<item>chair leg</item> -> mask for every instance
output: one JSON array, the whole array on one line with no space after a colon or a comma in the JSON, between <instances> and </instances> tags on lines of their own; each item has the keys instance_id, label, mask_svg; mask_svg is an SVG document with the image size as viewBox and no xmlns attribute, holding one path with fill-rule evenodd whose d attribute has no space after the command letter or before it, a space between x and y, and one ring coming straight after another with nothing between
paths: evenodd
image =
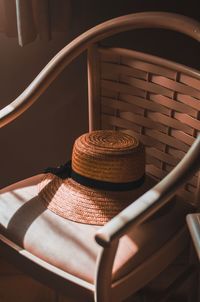
<instances>
[{"instance_id":1,"label":"chair leg","mask_svg":"<svg viewBox=\"0 0 200 302\"><path fill-rule=\"evenodd\" d=\"M200 290L199 292L200 280L199 278L200 274L200 265L193 247L192 245L190 248L189 262L195 269L193 274L190 279L188 294L188 302L200 302L200 294L199 296Z\"/></svg>"}]
</instances>

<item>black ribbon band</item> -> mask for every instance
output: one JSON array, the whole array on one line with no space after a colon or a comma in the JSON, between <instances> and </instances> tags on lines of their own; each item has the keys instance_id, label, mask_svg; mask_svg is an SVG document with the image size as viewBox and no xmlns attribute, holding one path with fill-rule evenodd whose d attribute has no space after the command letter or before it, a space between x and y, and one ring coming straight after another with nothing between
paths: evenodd
<instances>
[{"instance_id":1,"label":"black ribbon band","mask_svg":"<svg viewBox=\"0 0 200 302\"><path fill-rule=\"evenodd\" d=\"M103 190L110 191L123 191L132 190L138 188L144 183L145 175L144 175L139 179L135 181L123 183L116 183L98 180L92 179L81 175L77 173L72 170L71 177L72 179L81 184L89 187Z\"/></svg>"},{"instance_id":2,"label":"black ribbon band","mask_svg":"<svg viewBox=\"0 0 200 302\"><path fill-rule=\"evenodd\" d=\"M69 178L70 177L71 178L78 183L85 186L97 189L109 191L126 191L136 189L138 188L144 183L145 179L145 175L144 175L139 179L135 181L123 183L116 183L98 180L92 179L81 175L72 170L71 165L71 160L64 165L61 166L57 168L49 168L45 169L45 173L51 173L63 179Z\"/></svg>"}]
</instances>

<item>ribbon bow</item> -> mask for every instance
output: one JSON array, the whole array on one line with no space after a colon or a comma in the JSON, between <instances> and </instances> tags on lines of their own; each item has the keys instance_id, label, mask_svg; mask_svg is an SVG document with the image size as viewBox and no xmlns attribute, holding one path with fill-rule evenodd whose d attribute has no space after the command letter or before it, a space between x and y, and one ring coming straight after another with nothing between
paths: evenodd
<instances>
[{"instance_id":1,"label":"ribbon bow","mask_svg":"<svg viewBox=\"0 0 200 302\"><path fill-rule=\"evenodd\" d=\"M71 165L71 160L66 163L67 164L61 165L59 166L55 168L56 167L50 167L46 168L44 172L47 173L51 173L63 179L65 179L71 177L71 170L72 172Z\"/></svg>"}]
</instances>

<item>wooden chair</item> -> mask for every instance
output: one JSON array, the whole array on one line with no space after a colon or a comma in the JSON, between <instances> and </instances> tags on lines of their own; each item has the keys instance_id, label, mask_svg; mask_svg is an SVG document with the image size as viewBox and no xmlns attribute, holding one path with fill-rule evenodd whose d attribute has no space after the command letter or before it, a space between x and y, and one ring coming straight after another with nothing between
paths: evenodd
<instances>
[{"instance_id":1,"label":"wooden chair","mask_svg":"<svg viewBox=\"0 0 200 302\"><path fill-rule=\"evenodd\" d=\"M65 67L85 50L88 55L88 85L89 129L117 129L140 137L147 149L146 171L152 180L149 190L142 196L102 227L83 225L65 220L44 209L37 198L37 185L43 176L41 174L19 182L1 190L0 201L0 242L1 253L7 259L35 278L63 292L77 301L121 301L140 290L168 267L188 246L188 234L185 222L185 215L199 207L199 177L197 173L200 166L200 138L195 139L200 129L199 113L200 109L200 72L185 66L158 57L128 49L104 47L100 46L100 41L115 34L140 28L162 28L180 32L200 41L200 24L192 19L171 13L149 12L128 15L109 20L85 32L60 51L41 72L24 92L13 102L0 111L0 125L4 126L19 116L31 106ZM168 293L159 301L167 301ZM188 269L187 263L184 269Z\"/></svg>"}]
</instances>

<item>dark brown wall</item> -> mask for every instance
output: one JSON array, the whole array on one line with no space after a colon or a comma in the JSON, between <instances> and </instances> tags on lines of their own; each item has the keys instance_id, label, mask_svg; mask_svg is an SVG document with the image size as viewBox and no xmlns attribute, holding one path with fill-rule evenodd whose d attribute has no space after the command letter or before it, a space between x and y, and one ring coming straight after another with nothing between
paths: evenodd
<instances>
[{"instance_id":1,"label":"dark brown wall","mask_svg":"<svg viewBox=\"0 0 200 302\"><path fill-rule=\"evenodd\" d=\"M32 174L37 173L45 167L52 164L58 164L69 157L71 148L72 141L82 132L86 130L87 111L85 102L86 88L84 88L86 71L84 69L84 60L81 58L64 71L37 102L22 116L1 130L0 135L0 186L2 186ZM55 34L51 42L42 43L38 40L22 48L17 43L16 39L9 39L0 34L0 106L2 107L8 104L18 96L57 52L65 45L68 38L65 34ZM78 111L78 119L73 119Z\"/></svg>"},{"instance_id":2,"label":"dark brown wall","mask_svg":"<svg viewBox=\"0 0 200 302\"><path fill-rule=\"evenodd\" d=\"M86 82L86 70L85 57L83 56L60 75L34 106L18 119L0 131L0 187L41 171L46 166L60 164L70 157L72 142L79 135L87 130L87 114L86 97L87 93ZM17 97L56 53L69 41L80 33L92 26L110 18L128 13L149 10L162 10L181 13L199 19L196 2L186 1L124 1L110 1L83 1L73 0L72 4L71 19L69 23L69 34L54 34L52 41L44 43L38 40L22 48L18 44L16 38L8 38L1 34L0 39L0 107L5 106ZM154 34L147 31L138 31L130 38L130 34L121 39L123 45L131 44L134 48L161 55L197 67L199 59L197 44L177 35L170 36L168 32L164 37L159 30ZM115 42L120 41L117 36Z\"/></svg>"}]
</instances>

